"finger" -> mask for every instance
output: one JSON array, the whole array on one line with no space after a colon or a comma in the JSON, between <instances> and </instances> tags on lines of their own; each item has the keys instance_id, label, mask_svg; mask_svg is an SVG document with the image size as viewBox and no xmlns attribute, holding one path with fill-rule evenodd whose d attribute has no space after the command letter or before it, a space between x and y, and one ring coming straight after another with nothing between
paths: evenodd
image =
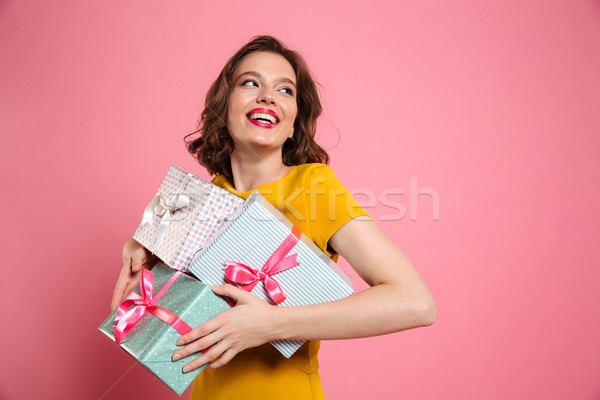
<instances>
[{"instance_id":1,"label":"finger","mask_svg":"<svg viewBox=\"0 0 600 400\"><path fill-rule=\"evenodd\" d=\"M212 286L213 293L233 299L236 304L240 302L247 302L257 298L250 293L246 291L236 287L230 284L224 284L222 285L218 285Z\"/></svg>"},{"instance_id":2,"label":"finger","mask_svg":"<svg viewBox=\"0 0 600 400\"><path fill-rule=\"evenodd\" d=\"M138 275L137 277L132 279L128 281L127 286L123 294L121 301L131 292L132 292L134 288L138 285L140 281L140 277Z\"/></svg>"},{"instance_id":3,"label":"finger","mask_svg":"<svg viewBox=\"0 0 600 400\"><path fill-rule=\"evenodd\" d=\"M212 347L206 352L194 360L188 363L183 367L182 371L185 373L192 371L208 363L212 360L218 359L226 350L226 346L221 343L219 343Z\"/></svg>"},{"instance_id":4,"label":"finger","mask_svg":"<svg viewBox=\"0 0 600 400\"><path fill-rule=\"evenodd\" d=\"M121 296L121 295L115 288L111 301L111 312L115 310L118 306L121 301L120 302Z\"/></svg>"},{"instance_id":5,"label":"finger","mask_svg":"<svg viewBox=\"0 0 600 400\"><path fill-rule=\"evenodd\" d=\"M125 272L129 269L125 264L121 271L118 279L113 293L113 297L111 303L111 311L115 309L122 300L126 293L127 289L127 277L124 275L128 275Z\"/></svg>"},{"instance_id":6,"label":"finger","mask_svg":"<svg viewBox=\"0 0 600 400\"><path fill-rule=\"evenodd\" d=\"M146 257L146 253L143 248L141 248L137 250L132 254L131 263L131 270L134 274L140 271L147 260Z\"/></svg>"},{"instance_id":7,"label":"finger","mask_svg":"<svg viewBox=\"0 0 600 400\"><path fill-rule=\"evenodd\" d=\"M222 335L217 333L213 333L209 335L198 340L192 342L186 346L176 351L172 356L172 360L175 361L186 357L192 354L201 352L205 353L209 351L211 347L217 343L222 339ZM207 362L211 360L207 360Z\"/></svg>"},{"instance_id":8,"label":"finger","mask_svg":"<svg viewBox=\"0 0 600 400\"><path fill-rule=\"evenodd\" d=\"M116 285L113 294L113 298L111 304L111 309L114 310L133 289L138 285L141 278L141 273L132 274L129 267L126 265L124 265L121 271Z\"/></svg>"},{"instance_id":9,"label":"finger","mask_svg":"<svg viewBox=\"0 0 600 400\"><path fill-rule=\"evenodd\" d=\"M229 362L237 353L237 352L230 348L223 353L217 359L210 362L209 363L206 367L206 368L215 369L223 366Z\"/></svg>"},{"instance_id":10,"label":"finger","mask_svg":"<svg viewBox=\"0 0 600 400\"><path fill-rule=\"evenodd\" d=\"M176 343L178 346L182 346L199 339L212 333L218 329L221 325L220 321L217 319L218 315L217 316L208 321L194 329L186 334L181 336Z\"/></svg>"}]
</instances>

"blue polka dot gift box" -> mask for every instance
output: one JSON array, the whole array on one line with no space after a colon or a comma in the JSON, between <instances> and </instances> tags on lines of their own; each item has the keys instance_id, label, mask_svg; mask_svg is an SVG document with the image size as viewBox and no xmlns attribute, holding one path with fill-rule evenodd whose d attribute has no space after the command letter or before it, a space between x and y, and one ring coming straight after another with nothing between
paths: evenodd
<instances>
[{"instance_id":1,"label":"blue polka dot gift box","mask_svg":"<svg viewBox=\"0 0 600 400\"><path fill-rule=\"evenodd\" d=\"M171 166L157 193L145 209L142 220L133 237L137 241L158 257L166 264L172 268L185 271L194 255L244 201L240 198L211 183L176 166Z\"/></svg>"},{"instance_id":2,"label":"blue polka dot gift box","mask_svg":"<svg viewBox=\"0 0 600 400\"><path fill-rule=\"evenodd\" d=\"M199 354L194 354L177 361L172 361L172 354L181 347L175 345L181 335L209 320L230 307L224 299L214 294L210 286L180 271L176 271L159 262L151 271L143 270L141 283L102 324L98 329L119 345L167 385L174 392L181 395L201 372L205 366L188 373L182 373L183 366L196 358Z\"/></svg>"}]
</instances>

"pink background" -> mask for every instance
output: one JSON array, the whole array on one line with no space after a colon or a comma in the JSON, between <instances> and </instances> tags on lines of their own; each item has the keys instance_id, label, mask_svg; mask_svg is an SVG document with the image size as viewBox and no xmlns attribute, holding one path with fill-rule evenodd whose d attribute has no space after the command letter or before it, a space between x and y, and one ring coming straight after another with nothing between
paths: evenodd
<instances>
[{"instance_id":1,"label":"pink background","mask_svg":"<svg viewBox=\"0 0 600 400\"><path fill-rule=\"evenodd\" d=\"M600 367L597 239L600 205L598 146L600 129L600 1L494 1L327 3L308 1L288 3L230 1L225 7L217 2L75 1L50 2L5 0L0 5L0 109L2 180L2 272L0 298L2 305L0 399L99 399L134 363L95 329L108 314L113 286L120 268L122 243L135 231L143 210L171 163L207 176L185 151L181 138L193 129L205 92L228 57L254 34L272 33L303 53L321 85L325 108L318 139L331 152L332 166L349 189L368 189L375 195L393 192L369 209L383 228L405 252L430 286L437 303L438 320L432 327L376 338L324 343L321 355L323 385L330 399L523 399L600 399ZM139 398L155 399L178 398L138 365L108 393L104 399ZM410 219L411 178L439 195L439 221L433 221L433 198L419 194L417 220ZM407 213L398 221L384 221L383 216L395 213L388 202L400 203Z\"/></svg>"}]
</instances>

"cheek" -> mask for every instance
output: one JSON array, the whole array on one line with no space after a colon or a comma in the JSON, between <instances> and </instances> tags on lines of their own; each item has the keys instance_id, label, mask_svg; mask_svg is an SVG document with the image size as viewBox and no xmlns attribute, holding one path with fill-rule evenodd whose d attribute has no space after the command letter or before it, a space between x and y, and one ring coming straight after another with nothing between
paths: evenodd
<instances>
[{"instance_id":1,"label":"cheek","mask_svg":"<svg viewBox=\"0 0 600 400\"><path fill-rule=\"evenodd\" d=\"M298 109L297 110L297 105L294 103L292 103L287 106L285 112L286 110L285 116L286 114L286 122L293 126L294 123L297 117Z\"/></svg>"},{"instance_id":2,"label":"cheek","mask_svg":"<svg viewBox=\"0 0 600 400\"><path fill-rule=\"evenodd\" d=\"M230 104L227 110L226 117L226 121L225 121L227 125L230 125L233 121L233 117L232 119L233 114L231 104Z\"/></svg>"},{"instance_id":3,"label":"cheek","mask_svg":"<svg viewBox=\"0 0 600 400\"><path fill-rule=\"evenodd\" d=\"M240 94L234 91L230 95L228 101L228 117L235 117L235 115L239 112L243 105L243 99L240 95Z\"/></svg>"},{"instance_id":4,"label":"cheek","mask_svg":"<svg viewBox=\"0 0 600 400\"><path fill-rule=\"evenodd\" d=\"M243 114L243 110L240 106L239 102L230 102L228 105L227 113L226 115L228 124L233 122L238 121L245 117Z\"/></svg>"}]
</instances>

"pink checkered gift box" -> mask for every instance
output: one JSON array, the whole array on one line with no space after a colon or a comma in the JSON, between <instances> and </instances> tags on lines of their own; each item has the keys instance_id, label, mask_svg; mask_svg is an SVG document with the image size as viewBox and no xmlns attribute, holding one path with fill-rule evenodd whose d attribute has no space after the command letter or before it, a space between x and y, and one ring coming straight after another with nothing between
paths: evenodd
<instances>
[{"instance_id":1,"label":"pink checkered gift box","mask_svg":"<svg viewBox=\"0 0 600 400\"><path fill-rule=\"evenodd\" d=\"M134 234L133 238L161 259L165 264L175 269L186 270L194 254L203 247L206 242L233 213L237 207L243 203L243 199L232 194L205 180L175 166L171 166L156 195L145 210L142 222Z\"/></svg>"}]
</instances>

